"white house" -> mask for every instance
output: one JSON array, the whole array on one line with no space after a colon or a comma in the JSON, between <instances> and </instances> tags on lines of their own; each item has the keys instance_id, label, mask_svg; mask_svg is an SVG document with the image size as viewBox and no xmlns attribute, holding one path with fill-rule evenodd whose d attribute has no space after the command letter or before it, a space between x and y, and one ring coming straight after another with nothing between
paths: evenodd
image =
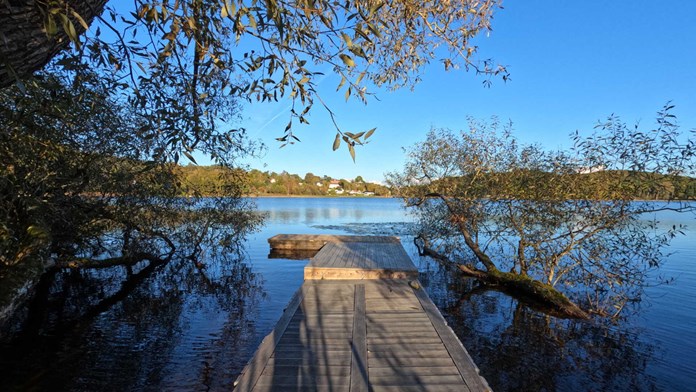
<instances>
[{"instance_id":1,"label":"white house","mask_svg":"<svg viewBox=\"0 0 696 392\"><path fill-rule=\"evenodd\" d=\"M606 170L605 166L601 165L597 166L589 167L581 167L577 169L577 173L580 174L588 174L592 173L599 172Z\"/></svg>"}]
</instances>

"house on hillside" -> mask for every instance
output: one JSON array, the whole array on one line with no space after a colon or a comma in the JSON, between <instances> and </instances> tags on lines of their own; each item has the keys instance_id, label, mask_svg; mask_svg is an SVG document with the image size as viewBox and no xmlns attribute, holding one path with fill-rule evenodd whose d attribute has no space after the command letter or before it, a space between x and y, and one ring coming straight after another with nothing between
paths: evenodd
<instances>
[{"instance_id":1,"label":"house on hillside","mask_svg":"<svg viewBox=\"0 0 696 392\"><path fill-rule=\"evenodd\" d=\"M585 167L581 167L575 170L579 174L589 174L604 171L606 170L606 167L602 165L598 165L600 166Z\"/></svg>"},{"instance_id":2,"label":"house on hillside","mask_svg":"<svg viewBox=\"0 0 696 392\"><path fill-rule=\"evenodd\" d=\"M329 189L336 189L340 188L340 182L337 180L331 180L329 185Z\"/></svg>"}]
</instances>

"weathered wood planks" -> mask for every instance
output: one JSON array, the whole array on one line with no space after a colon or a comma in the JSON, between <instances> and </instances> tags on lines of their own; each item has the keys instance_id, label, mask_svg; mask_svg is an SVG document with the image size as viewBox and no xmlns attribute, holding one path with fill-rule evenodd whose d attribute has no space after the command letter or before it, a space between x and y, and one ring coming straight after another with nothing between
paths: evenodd
<instances>
[{"instance_id":1,"label":"weathered wood planks","mask_svg":"<svg viewBox=\"0 0 696 392\"><path fill-rule=\"evenodd\" d=\"M386 242L399 243L399 238L391 236L358 236L336 235L322 235L300 234L279 234L268 239L271 249L306 250L311 250L318 251L325 244L331 242L335 243L344 242L353 242L376 243Z\"/></svg>"},{"instance_id":2,"label":"weathered wood planks","mask_svg":"<svg viewBox=\"0 0 696 392\"><path fill-rule=\"evenodd\" d=\"M404 276L412 280L417 272L396 237L313 236L318 238L300 238L309 241L326 241L307 267L325 270L312 272L321 279L307 279L294 296L274 330L268 335L235 383L235 391L462 391L490 391L489 387L466 351L422 288L416 289L406 279L389 279ZM329 269L339 274L341 269L349 271L336 281L327 276ZM290 241L290 235L279 240ZM345 279L351 276L359 277L353 280ZM401 272L405 275L383 273Z\"/></svg>"},{"instance_id":3,"label":"weathered wood planks","mask_svg":"<svg viewBox=\"0 0 696 392\"><path fill-rule=\"evenodd\" d=\"M274 236L268 240L271 247L269 258L289 258L294 259L311 258L305 269L304 274L305 280L318 279L324 279L328 280L341 279L355 280L364 279L418 279L418 271L402 247L398 237L386 236L309 235L302 234L284 234Z\"/></svg>"},{"instance_id":4,"label":"weathered wood planks","mask_svg":"<svg viewBox=\"0 0 696 392\"><path fill-rule=\"evenodd\" d=\"M328 242L311 258L304 271L304 280L317 279L347 279L351 280L362 279L418 279L418 271L399 242L359 242Z\"/></svg>"},{"instance_id":5,"label":"weathered wood planks","mask_svg":"<svg viewBox=\"0 0 696 392\"><path fill-rule=\"evenodd\" d=\"M276 329L263 343L240 377L235 390L244 391L416 391L486 391L490 389L464 348L438 312L432 313L434 305L422 289L414 290L405 280L372 280L344 281L306 281L295 296Z\"/></svg>"}]
</instances>

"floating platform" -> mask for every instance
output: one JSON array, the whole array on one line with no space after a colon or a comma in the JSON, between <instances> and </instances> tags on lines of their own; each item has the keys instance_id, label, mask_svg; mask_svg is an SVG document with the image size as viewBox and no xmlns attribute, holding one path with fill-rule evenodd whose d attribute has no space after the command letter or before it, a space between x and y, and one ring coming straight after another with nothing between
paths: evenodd
<instances>
[{"instance_id":1,"label":"floating platform","mask_svg":"<svg viewBox=\"0 0 696 392\"><path fill-rule=\"evenodd\" d=\"M376 391L490 391L489 385L479 374L478 369L462 345L417 280L370 278L365 276L358 280L341 279L337 280L307 279L294 295L274 329L264 340L235 383L235 391ZM370 242L359 241L355 238L349 240L327 241L310 261L324 260L335 268L341 262L351 270L356 266L368 266L373 270L390 270L394 267L401 268L401 264L395 265L390 256L409 258L399 243L400 253L392 249L395 237L382 237L388 240L370 238ZM343 256L351 256L349 261L341 261ZM326 250L326 256L319 255Z\"/></svg>"},{"instance_id":2,"label":"floating platform","mask_svg":"<svg viewBox=\"0 0 696 392\"><path fill-rule=\"evenodd\" d=\"M271 249L304 250L319 251L325 244L330 243L391 243L400 244L399 238L394 236L363 236L341 235L332 235L294 234L279 234L268 239Z\"/></svg>"},{"instance_id":3,"label":"floating platform","mask_svg":"<svg viewBox=\"0 0 696 392\"><path fill-rule=\"evenodd\" d=\"M315 251L304 271L304 280L324 279L328 280L353 279L418 279L418 270L404 250L398 237L388 236L375 236L289 235L276 235L268 240L271 247L271 254L282 252L292 258L292 251L304 253Z\"/></svg>"}]
</instances>

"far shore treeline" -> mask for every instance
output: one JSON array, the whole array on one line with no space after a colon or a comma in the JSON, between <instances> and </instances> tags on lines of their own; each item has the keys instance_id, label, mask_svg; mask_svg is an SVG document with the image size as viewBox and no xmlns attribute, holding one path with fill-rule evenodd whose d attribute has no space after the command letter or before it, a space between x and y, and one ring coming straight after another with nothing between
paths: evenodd
<instances>
[{"instance_id":1,"label":"far shore treeline","mask_svg":"<svg viewBox=\"0 0 696 392\"><path fill-rule=\"evenodd\" d=\"M378 183L365 181L361 176L351 179L337 179L324 175L316 175L310 172L303 175L293 174L284 171L280 173L252 169L248 171L239 170L234 176L224 175L233 170L219 166L204 166L188 165L179 167L177 171L184 191L188 195L217 196L224 196L229 185L233 185L228 182L243 179L245 194L249 196L281 195L306 196L391 196L390 188Z\"/></svg>"},{"instance_id":2,"label":"far shore treeline","mask_svg":"<svg viewBox=\"0 0 696 392\"><path fill-rule=\"evenodd\" d=\"M254 169L247 171L239 170L236 176L222 175L229 169L218 166L201 166L189 165L179 167L177 172L186 195L223 196L231 178L244 178L246 194L250 196L263 196L267 195L282 196L398 196L390 187L376 183L364 181L359 175L354 179L335 179L325 175L316 175L310 172L302 176L285 172L278 173ZM574 174L585 178L584 184L588 187L603 187L610 193L613 185L626 178L634 177L632 196L637 200L696 200L696 178L688 176L667 176L643 173L639 175L626 171L599 170L589 173ZM537 173L538 176L544 176L543 181L553 181L553 175L546 173ZM504 172L497 175L504 176Z\"/></svg>"}]
</instances>

